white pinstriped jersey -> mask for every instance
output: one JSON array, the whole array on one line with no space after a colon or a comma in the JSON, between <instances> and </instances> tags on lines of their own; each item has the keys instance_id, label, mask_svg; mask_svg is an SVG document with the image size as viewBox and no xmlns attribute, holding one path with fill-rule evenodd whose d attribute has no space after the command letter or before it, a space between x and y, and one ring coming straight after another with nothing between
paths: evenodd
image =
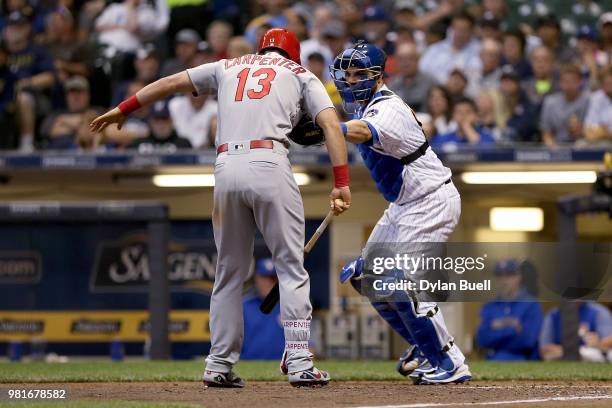
<instances>
[{"instance_id":1,"label":"white pinstriped jersey","mask_svg":"<svg viewBox=\"0 0 612 408\"><path fill-rule=\"evenodd\" d=\"M263 55L248 54L237 58L220 60L214 63L206 64L186 70L198 94L216 90L218 98L218 122L216 138L216 145L229 142L259 139L277 140L289 147L289 141L287 136L297 123L304 111L309 113L314 121L319 112L333 105L323 85L317 77L305 68L275 52L270 52Z\"/></svg>"},{"instance_id":2,"label":"white pinstriped jersey","mask_svg":"<svg viewBox=\"0 0 612 408\"><path fill-rule=\"evenodd\" d=\"M411 108L396 95L388 96L380 95L380 89L363 111L360 119L366 122L374 129L371 149L378 153L400 159L416 151L426 141L424 133ZM444 166L432 149L428 148L424 155L403 168L402 173L397 176L403 178L402 187L397 198L394 203L403 204L420 198L440 188L451 176L451 170ZM381 90L391 92L384 85Z\"/></svg>"}]
</instances>

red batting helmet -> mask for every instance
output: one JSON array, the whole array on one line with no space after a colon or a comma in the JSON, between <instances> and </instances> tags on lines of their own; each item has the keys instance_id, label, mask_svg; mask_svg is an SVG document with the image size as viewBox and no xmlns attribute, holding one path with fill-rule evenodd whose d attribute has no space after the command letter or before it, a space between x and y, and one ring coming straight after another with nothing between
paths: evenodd
<instances>
[{"instance_id":1,"label":"red batting helmet","mask_svg":"<svg viewBox=\"0 0 612 408\"><path fill-rule=\"evenodd\" d=\"M258 53L261 53L266 50L273 49L280 50L287 54L288 58L296 63L301 64L300 57L300 43L295 34L287 29L281 28L272 28L263 34L259 42Z\"/></svg>"}]
</instances>

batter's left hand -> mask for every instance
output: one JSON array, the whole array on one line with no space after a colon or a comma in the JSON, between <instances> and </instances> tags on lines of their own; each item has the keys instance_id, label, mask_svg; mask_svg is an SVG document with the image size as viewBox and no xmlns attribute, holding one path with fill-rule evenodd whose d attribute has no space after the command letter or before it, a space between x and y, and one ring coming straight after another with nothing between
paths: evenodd
<instances>
[{"instance_id":1,"label":"batter's left hand","mask_svg":"<svg viewBox=\"0 0 612 408\"><path fill-rule=\"evenodd\" d=\"M106 128L109 124L116 123L118 129L122 129L121 128L127 117L123 114L119 108L115 107L115 108L102 115L97 117L90 123L89 127L92 132L100 132Z\"/></svg>"},{"instance_id":2,"label":"batter's left hand","mask_svg":"<svg viewBox=\"0 0 612 408\"><path fill-rule=\"evenodd\" d=\"M346 187L336 188L333 189L330 194L330 207L333 211L334 215L338 215L349 209L351 202L351 194L350 189L347 185Z\"/></svg>"}]
</instances>

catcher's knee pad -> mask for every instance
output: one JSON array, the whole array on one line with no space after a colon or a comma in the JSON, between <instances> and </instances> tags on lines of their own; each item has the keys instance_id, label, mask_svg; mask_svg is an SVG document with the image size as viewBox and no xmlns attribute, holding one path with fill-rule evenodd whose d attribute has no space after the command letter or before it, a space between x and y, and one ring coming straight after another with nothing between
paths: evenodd
<instances>
[{"instance_id":1,"label":"catcher's knee pad","mask_svg":"<svg viewBox=\"0 0 612 408\"><path fill-rule=\"evenodd\" d=\"M414 340L406 326L399 315L397 310L393 309L388 302L370 302L374 308L378 313L392 328L395 331L410 344L414 344Z\"/></svg>"}]
</instances>

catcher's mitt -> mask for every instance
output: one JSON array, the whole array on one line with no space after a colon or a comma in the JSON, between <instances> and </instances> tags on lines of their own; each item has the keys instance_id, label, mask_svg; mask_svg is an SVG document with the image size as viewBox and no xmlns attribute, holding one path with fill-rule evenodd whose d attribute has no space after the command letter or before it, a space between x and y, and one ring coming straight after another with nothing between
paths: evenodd
<instances>
[{"instance_id":1,"label":"catcher's mitt","mask_svg":"<svg viewBox=\"0 0 612 408\"><path fill-rule=\"evenodd\" d=\"M295 143L304 146L322 145L324 143L325 139L323 131L319 126L314 123L310 115L306 114L305 113L287 137Z\"/></svg>"}]
</instances>

